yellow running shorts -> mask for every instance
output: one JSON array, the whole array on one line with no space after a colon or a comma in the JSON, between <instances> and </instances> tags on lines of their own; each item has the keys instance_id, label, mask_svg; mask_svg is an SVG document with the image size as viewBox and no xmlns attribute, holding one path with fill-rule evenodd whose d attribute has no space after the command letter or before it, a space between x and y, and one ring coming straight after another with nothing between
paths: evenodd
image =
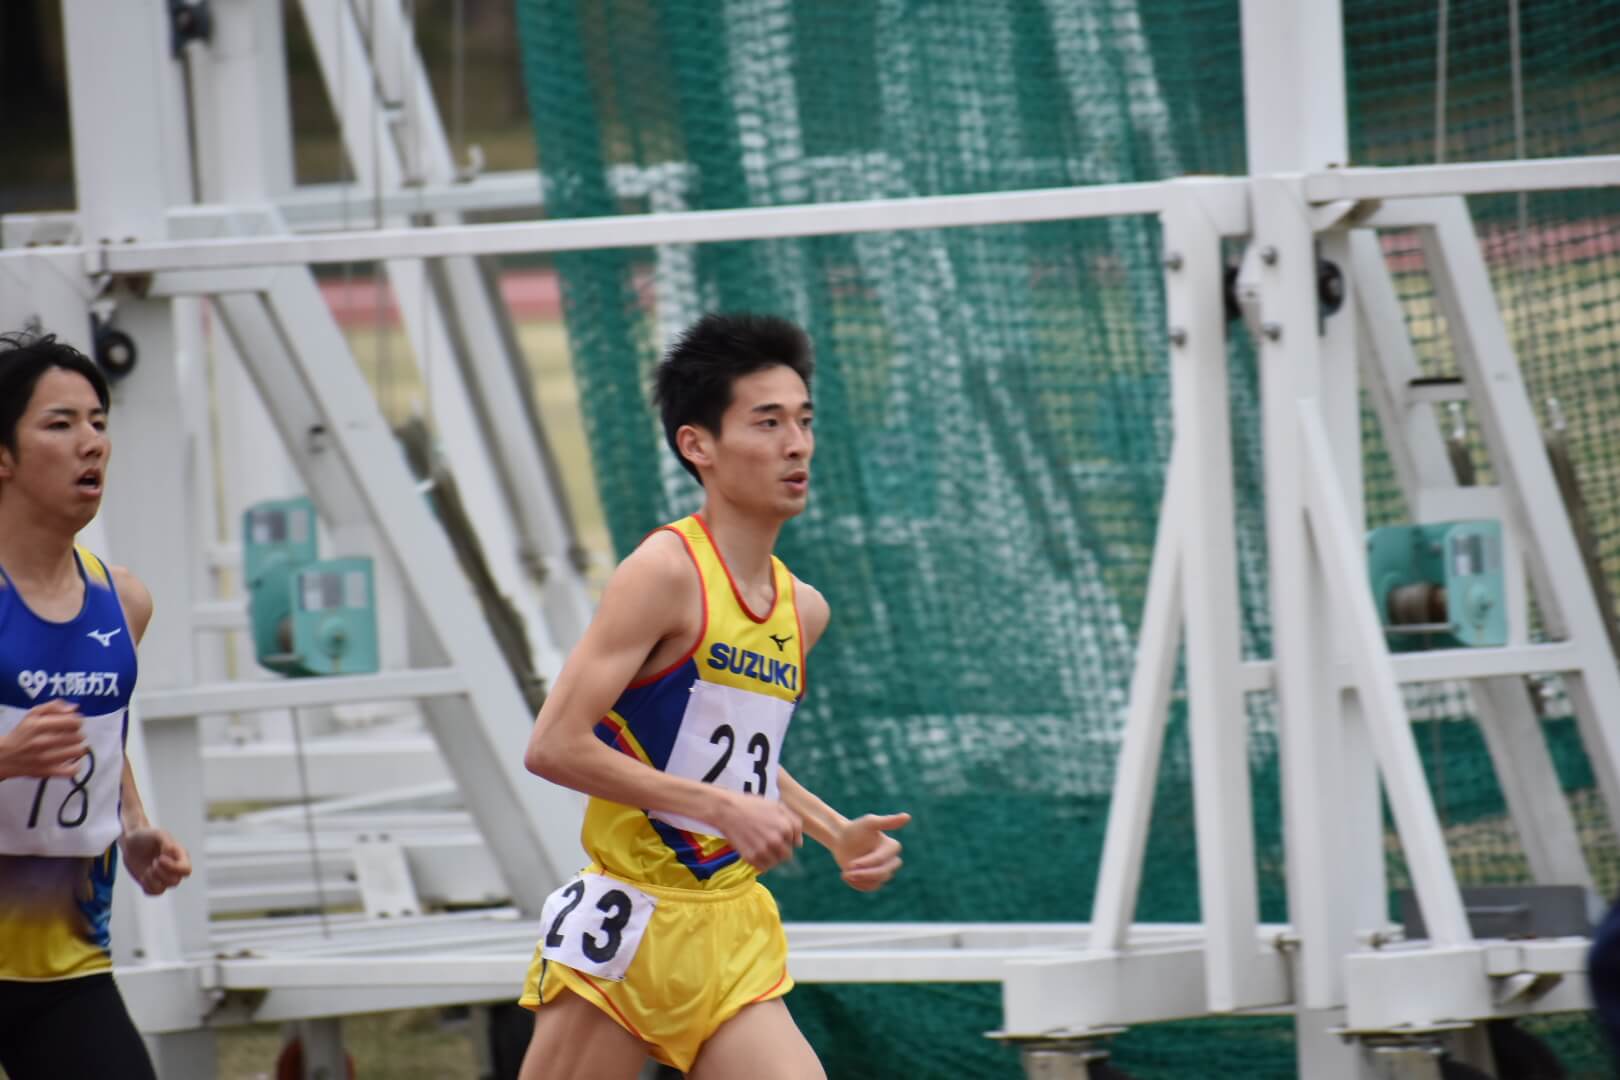
<instances>
[{"instance_id":1,"label":"yellow running shorts","mask_svg":"<svg viewBox=\"0 0 1620 1080\"><path fill-rule=\"evenodd\" d=\"M518 1004L534 1011L568 989L611 1016L620 1026L647 1044L655 1058L684 1072L691 1068L704 1042L745 1006L783 996L795 985L786 968L787 944L776 902L764 885L754 881L733 888L713 891L671 888L626 882L658 901L622 982L592 975L544 958L545 937L537 945ZM601 874L600 867L592 866L586 873Z\"/></svg>"}]
</instances>

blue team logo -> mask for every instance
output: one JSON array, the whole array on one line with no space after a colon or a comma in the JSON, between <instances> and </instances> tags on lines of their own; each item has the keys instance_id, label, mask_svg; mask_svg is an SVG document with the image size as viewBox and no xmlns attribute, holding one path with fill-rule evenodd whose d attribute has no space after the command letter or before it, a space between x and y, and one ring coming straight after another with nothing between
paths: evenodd
<instances>
[{"instance_id":1,"label":"blue team logo","mask_svg":"<svg viewBox=\"0 0 1620 1080\"><path fill-rule=\"evenodd\" d=\"M715 670L727 670L734 674L797 692L798 667L788 661L772 659L750 650L742 649L722 642L712 644L707 664Z\"/></svg>"},{"instance_id":2,"label":"blue team logo","mask_svg":"<svg viewBox=\"0 0 1620 1080\"><path fill-rule=\"evenodd\" d=\"M25 670L19 673L18 678L19 685L30 699L36 699L49 681L49 675L44 670L29 671Z\"/></svg>"},{"instance_id":3,"label":"blue team logo","mask_svg":"<svg viewBox=\"0 0 1620 1080\"><path fill-rule=\"evenodd\" d=\"M117 697L120 693L119 672L65 672L49 673L43 670L24 671L18 674L18 684L31 700L38 699L42 692L49 688L51 698Z\"/></svg>"}]
</instances>

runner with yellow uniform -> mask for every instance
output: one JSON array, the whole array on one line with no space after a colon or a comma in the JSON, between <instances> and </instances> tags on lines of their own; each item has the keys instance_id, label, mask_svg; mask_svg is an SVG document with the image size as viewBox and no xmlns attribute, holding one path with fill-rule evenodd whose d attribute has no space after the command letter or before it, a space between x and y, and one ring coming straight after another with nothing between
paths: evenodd
<instances>
[{"instance_id":1,"label":"runner with yellow uniform","mask_svg":"<svg viewBox=\"0 0 1620 1080\"><path fill-rule=\"evenodd\" d=\"M794 985L786 967L786 942L775 902L756 876L787 857L805 832L831 850L848 884L864 891L882 886L898 869L900 844L887 833L910 820L904 813L847 820L801 786L779 765L783 740L806 683L806 657L830 620L827 602L771 554L781 526L805 507L813 448L809 345L801 330L779 319L753 316L707 316L673 346L657 374L657 396L670 446L706 489L702 511L653 533L621 564L606 588L595 619L566 664L538 719L525 761L540 776L591 795L582 837L591 865L550 897L541 920L542 933L521 1001L538 1013L522 1075L526 1080L633 1076L648 1053L698 1079L823 1077L821 1066L780 999Z\"/></svg>"}]
</instances>

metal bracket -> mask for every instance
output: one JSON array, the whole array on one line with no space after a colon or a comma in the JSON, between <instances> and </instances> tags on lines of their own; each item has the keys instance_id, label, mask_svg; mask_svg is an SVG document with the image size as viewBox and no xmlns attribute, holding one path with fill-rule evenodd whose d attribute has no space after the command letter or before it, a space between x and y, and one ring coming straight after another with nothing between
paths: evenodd
<instances>
[{"instance_id":1,"label":"metal bracket","mask_svg":"<svg viewBox=\"0 0 1620 1080\"><path fill-rule=\"evenodd\" d=\"M1446 1053L1437 1039L1423 1038L1396 1039L1386 1043L1375 1043L1367 1045L1367 1051L1373 1061L1375 1073L1382 1080L1442 1080L1441 1062Z\"/></svg>"},{"instance_id":2,"label":"metal bracket","mask_svg":"<svg viewBox=\"0 0 1620 1080\"><path fill-rule=\"evenodd\" d=\"M171 54L174 59L180 59L187 45L195 41L211 42L214 22L208 0L169 0L168 8L171 30Z\"/></svg>"},{"instance_id":3,"label":"metal bracket","mask_svg":"<svg viewBox=\"0 0 1620 1080\"><path fill-rule=\"evenodd\" d=\"M1111 1053L1105 1042L1127 1029L1110 1027L1091 1029L1082 1034L1054 1034L1038 1036L1013 1036L998 1032L988 1032L986 1037L1017 1046L1026 1080L1089 1080L1092 1064L1107 1061Z\"/></svg>"},{"instance_id":4,"label":"metal bracket","mask_svg":"<svg viewBox=\"0 0 1620 1080\"><path fill-rule=\"evenodd\" d=\"M376 837L361 835L357 837L352 852L361 898L368 917L376 918L417 916L422 913L422 905L418 896L404 848L384 833Z\"/></svg>"}]
</instances>

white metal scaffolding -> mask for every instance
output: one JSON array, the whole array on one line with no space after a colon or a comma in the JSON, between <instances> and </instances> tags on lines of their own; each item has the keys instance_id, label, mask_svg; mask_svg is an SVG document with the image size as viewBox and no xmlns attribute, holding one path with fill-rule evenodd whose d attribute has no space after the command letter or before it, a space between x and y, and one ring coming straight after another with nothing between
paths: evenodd
<instances>
[{"instance_id":1,"label":"white metal scaffolding","mask_svg":"<svg viewBox=\"0 0 1620 1080\"><path fill-rule=\"evenodd\" d=\"M1088 924L839 924L790 926L791 966L799 982L1001 982L1007 1038L1088 1042L1129 1024L1213 1014L1276 1012L1295 1015L1302 1075L1350 1080L1378 1075L1364 1036L1419 1035L1497 1018L1584 1007L1584 939L1503 942L1473 937L1400 693L1403 682L1465 680L1538 882L1592 882L1519 675L1561 673L1612 822L1620 819L1620 680L1461 195L1620 185L1620 157L1399 169L1347 168L1337 4L1250 0L1244 10L1251 121L1276 136L1252 143L1250 177L501 225L464 225L460 212L539 201L534 173L457 182L424 76L406 48L397 5L367 5L380 23L365 27L344 0L304 0L335 98L381 228L343 229L347 192L288 190L283 146L255 129L264 107L262 8L248 0L215 0L216 44L190 46L191 119L169 51L164 0L66 0L80 209L0 220L0 324L40 323L86 348L89 304L115 300L120 326L141 343L141 369L118 386L120 472L101 524L108 553L148 579L164 613L146 644L133 756L158 818L202 857L193 882L157 901L119 889L118 978L168 1077L212 1076L212 1027L514 996L533 945L540 901L576 860L578 801L522 772L528 714L442 532L425 505L311 273L312 265L376 260L391 274L406 328L433 381L448 453L491 525L481 537L536 641L537 666L550 673L590 614L560 497L518 385L477 257L1151 214L1163 227L1175 436L1092 919ZM282 461L299 477L342 550L382 555L399 575L392 616L411 626L396 665L371 677L212 683L197 677L195 636L236 621L194 576L216 539L199 527L197 456L211 445L180 388L195 384L202 311L229 344ZM1359 401L1369 391L1416 519L1502 518L1513 565L1510 601L1522 617L1532 592L1549 640L1531 644L1523 616L1505 647L1390 655L1365 581ZM210 832L203 809L230 781L205 775L201 716L400 700L418 703L426 729L322 746L312 773L314 853L274 810ZM1257 332L1262 376L1269 584L1278 655L1254 662L1241 657L1221 249L1232 238L1248 244L1239 286ZM1377 238L1378 228L1416 229L1456 342L1462 393L1475 408L1499 484L1463 490L1452 479ZM1186 656L1201 924L1144 924L1133 921L1171 689L1180 656ZM1279 699L1290 924L1260 923L1244 698L1263 690ZM1387 925L1381 792L1386 795L1431 937L1406 943ZM224 920L277 896L286 907L358 902L363 914ZM1314 272L1320 256L1346 269L1344 309L1322 320ZM262 758L217 753L241 772L286 770L286 751L267 747ZM373 93L400 104L403 128L375 131ZM191 191L186 123L193 125L203 192ZM425 908L494 902L477 912L423 914ZM137 488L136 476L189 479Z\"/></svg>"}]
</instances>

